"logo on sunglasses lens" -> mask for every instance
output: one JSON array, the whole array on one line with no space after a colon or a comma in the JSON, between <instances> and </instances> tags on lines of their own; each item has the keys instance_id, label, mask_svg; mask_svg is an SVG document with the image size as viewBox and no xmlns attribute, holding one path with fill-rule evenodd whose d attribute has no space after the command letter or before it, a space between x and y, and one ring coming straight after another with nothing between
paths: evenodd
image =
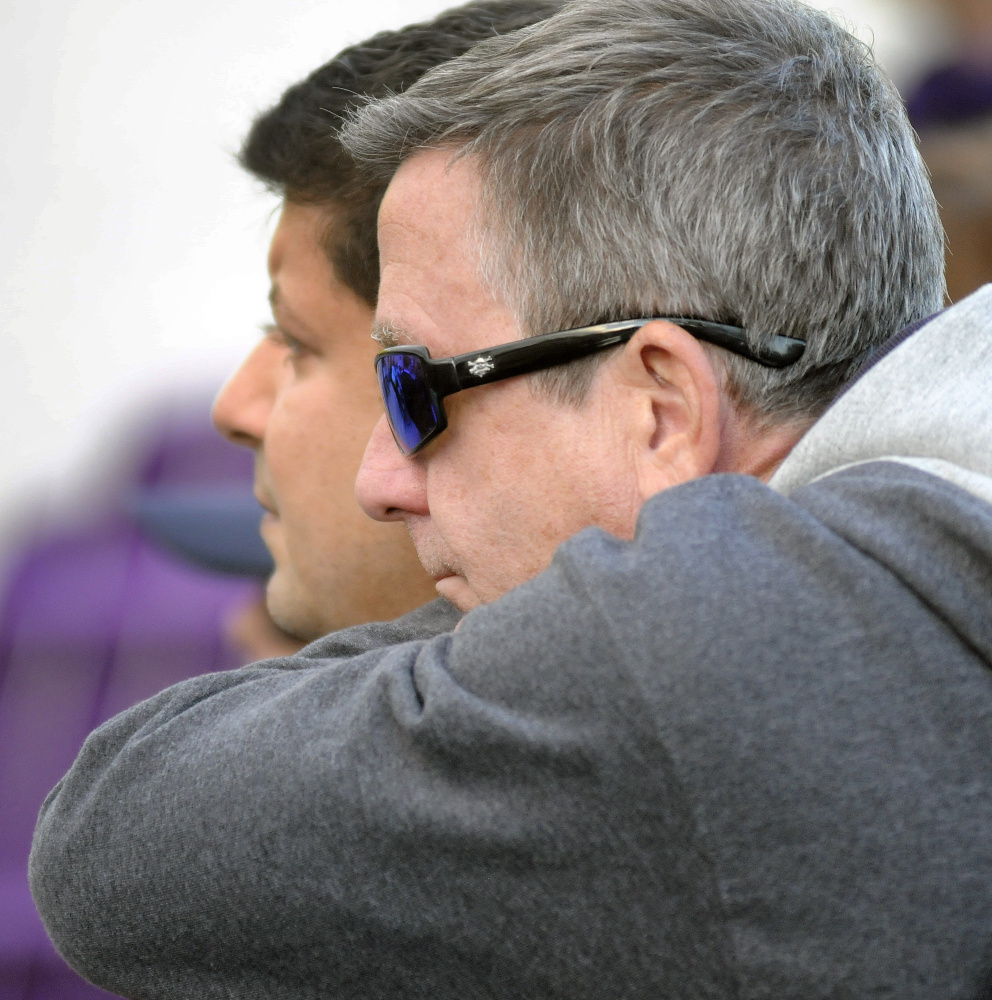
<instances>
[{"instance_id":1,"label":"logo on sunglasses lens","mask_svg":"<svg viewBox=\"0 0 992 1000\"><path fill-rule=\"evenodd\" d=\"M491 356L480 356L468 363L468 370L470 374L476 377L481 377L494 369L495 367Z\"/></svg>"}]
</instances>

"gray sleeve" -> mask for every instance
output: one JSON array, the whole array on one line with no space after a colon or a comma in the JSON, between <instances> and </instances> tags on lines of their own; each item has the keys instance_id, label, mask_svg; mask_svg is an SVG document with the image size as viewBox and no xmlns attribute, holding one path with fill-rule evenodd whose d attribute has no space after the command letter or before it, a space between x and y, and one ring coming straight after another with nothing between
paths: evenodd
<instances>
[{"instance_id":1,"label":"gray sleeve","mask_svg":"<svg viewBox=\"0 0 992 1000\"><path fill-rule=\"evenodd\" d=\"M336 631L311 643L302 650L299 655L309 660L332 659L359 655L380 648L414 640L425 640L455 629L462 616L461 612L447 600L440 597L396 620L371 622Z\"/></svg>"},{"instance_id":2,"label":"gray sleeve","mask_svg":"<svg viewBox=\"0 0 992 1000\"><path fill-rule=\"evenodd\" d=\"M550 571L495 604L471 612L460 631L336 661L312 660L286 671L280 661L192 679L137 706L97 729L41 811L31 859L31 883L37 906L58 949L82 974L115 993L142 998L478 998L725 997L732 994L707 861L696 846L691 814L651 720L612 640L576 581L582 574L561 555Z\"/></svg>"}]
</instances>

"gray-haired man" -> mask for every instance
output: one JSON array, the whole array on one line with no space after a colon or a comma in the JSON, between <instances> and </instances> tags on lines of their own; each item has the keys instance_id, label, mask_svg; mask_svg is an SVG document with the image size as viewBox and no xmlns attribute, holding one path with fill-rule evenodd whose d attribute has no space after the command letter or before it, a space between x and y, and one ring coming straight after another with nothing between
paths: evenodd
<instances>
[{"instance_id":1,"label":"gray-haired man","mask_svg":"<svg viewBox=\"0 0 992 1000\"><path fill-rule=\"evenodd\" d=\"M574 4L541 26L482 46L359 116L347 140L371 169L396 173L380 214L379 338L391 345L377 363L389 420L375 430L359 481L360 500L375 517L404 519L440 591L470 612L455 633L376 650L352 631L307 654L181 685L111 722L95 735L41 816L33 863L35 893L56 941L83 967L148 997L839 997L980 997L989 989L992 893L992 448L990 290L881 350L890 335L939 308L941 242L934 206L897 97L858 44L823 16L786 0L619 0Z\"/></svg>"}]
</instances>

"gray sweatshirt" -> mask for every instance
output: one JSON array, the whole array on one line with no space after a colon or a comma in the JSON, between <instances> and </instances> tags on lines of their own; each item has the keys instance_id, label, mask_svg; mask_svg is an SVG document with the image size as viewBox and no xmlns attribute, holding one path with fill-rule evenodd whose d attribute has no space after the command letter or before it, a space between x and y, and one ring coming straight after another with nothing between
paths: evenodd
<instances>
[{"instance_id":1,"label":"gray sweatshirt","mask_svg":"<svg viewBox=\"0 0 992 1000\"><path fill-rule=\"evenodd\" d=\"M991 287L942 315L877 364L818 423L768 486L740 476L711 476L665 492L645 503L633 543L590 528L561 546L547 572L465 618L458 632L396 644L397 635L323 640L300 655L185 681L98 728L42 809L30 862L34 898L58 949L84 976L133 998L432 998L568 998L769 998L980 998L992 994L992 294Z\"/></svg>"}]
</instances>

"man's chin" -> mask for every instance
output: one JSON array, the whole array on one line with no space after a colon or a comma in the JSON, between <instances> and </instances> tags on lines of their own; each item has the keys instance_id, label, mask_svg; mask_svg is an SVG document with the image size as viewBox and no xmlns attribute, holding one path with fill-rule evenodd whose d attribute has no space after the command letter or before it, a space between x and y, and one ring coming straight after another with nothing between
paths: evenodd
<instances>
[{"instance_id":1,"label":"man's chin","mask_svg":"<svg viewBox=\"0 0 992 1000\"><path fill-rule=\"evenodd\" d=\"M266 605L269 613L276 626L288 635L305 643L320 637L325 632L313 618L308 605L300 599L296 590L286 578L285 570L280 569L278 562L276 569L269 580L266 589Z\"/></svg>"},{"instance_id":2,"label":"man's chin","mask_svg":"<svg viewBox=\"0 0 992 1000\"><path fill-rule=\"evenodd\" d=\"M435 584L438 594L446 599L463 612L467 612L483 603L462 576L451 575L440 578Z\"/></svg>"}]
</instances>

